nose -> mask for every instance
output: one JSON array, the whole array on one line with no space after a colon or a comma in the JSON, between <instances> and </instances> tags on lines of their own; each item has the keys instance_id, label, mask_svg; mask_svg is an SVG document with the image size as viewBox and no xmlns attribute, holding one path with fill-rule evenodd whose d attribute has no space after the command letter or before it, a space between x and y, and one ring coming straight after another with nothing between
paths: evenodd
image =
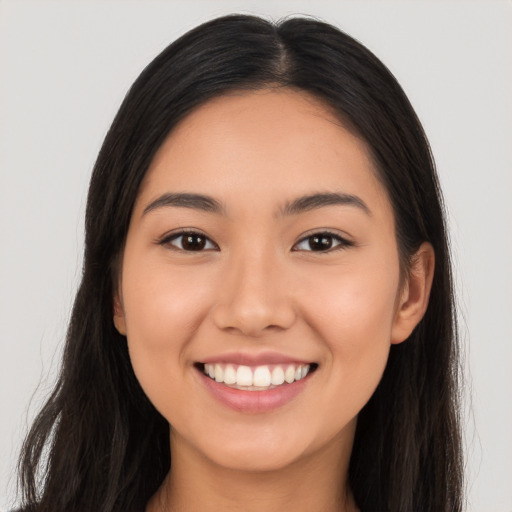
<instances>
[{"instance_id":1,"label":"nose","mask_svg":"<svg viewBox=\"0 0 512 512\"><path fill-rule=\"evenodd\" d=\"M290 328L296 318L291 288L287 282L286 273L282 267L276 262L277 258L262 254L245 257L240 253L239 256L226 263L226 268L224 272L218 301L213 310L213 321L219 329L252 337L260 337L272 330L284 330Z\"/></svg>"}]
</instances>

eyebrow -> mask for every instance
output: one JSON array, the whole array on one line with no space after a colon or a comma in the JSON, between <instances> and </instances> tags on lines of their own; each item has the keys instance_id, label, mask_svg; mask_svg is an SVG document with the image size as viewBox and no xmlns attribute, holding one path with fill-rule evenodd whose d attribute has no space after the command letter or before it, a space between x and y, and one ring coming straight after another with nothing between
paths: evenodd
<instances>
[{"instance_id":1,"label":"eyebrow","mask_svg":"<svg viewBox=\"0 0 512 512\"><path fill-rule=\"evenodd\" d=\"M363 200L357 196L351 194L341 193L317 193L300 197L290 202L287 202L279 212L282 216L298 214L307 211L333 205L345 205L357 207L366 213L366 214L371 216L371 212L369 208Z\"/></svg>"},{"instance_id":2,"label":"eyebrow","mask_svg":"<svg viewBox=\"0 0 512 512\"><path fill-rule=\"evenodd\" d=\"M204 195L191 193L167 193L162 195L147 205L142 213L144 215L156 209L163 207L182 207L194 209L212 213L222 214L225 213L225 209L221 203L212 197Z\"/></svg>"},{"instance_id":3,"label":"eyebrow","mask_svg":"<svg viewBox=\"0 0 512 512\"><path fill-rule=\"evenodd\" d=\"M371 211L363 200L357 196L351 194L326 192L328 193L318 193L302 196L288 202L278 210L277 216L285 216L296 215L308 211L334 205L346 205L355 207L360 209L366 214L371 216ZM192 193L165 193L147 205L144 210L142 216L156 209L164 207L184 207L217 214L225 214L226 210L222 203L210 196Z\"/></svg>"}]
</instances>

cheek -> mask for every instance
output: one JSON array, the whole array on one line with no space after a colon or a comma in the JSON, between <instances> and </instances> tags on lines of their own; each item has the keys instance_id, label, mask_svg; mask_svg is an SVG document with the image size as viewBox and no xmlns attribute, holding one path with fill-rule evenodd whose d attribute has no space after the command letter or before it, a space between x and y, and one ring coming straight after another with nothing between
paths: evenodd
<instances>
[{"instance_id":1,"label":"cheek","mask_svg":"<svg viewBox=\"0 0 512 512\"><path fill-rule=\"evenodd\" d=\"M396 258L384 258L378 264L374 258L365 265L365 261L350 261L338 268L311 274L310 282L306 282L304 288L304 315L315 329L324 333L333 349L344 347L349 351L384 341L389 344L394 315L399 279L399 268Z\"/></svg>"},{"instance_id":2,"label":"cheek","mask_svg":"<svg viewBox=\"0 0 512 512\"><path fill-rule=\"evenodd\" d=\"M193 331L197 326L209 287L199 272L192 272L188 269L173 268L172 272L163 264L157 264L153 266L145 265L143 270L127 265L123 277L123 294L128 336L138 340L138 342L157 348L165 349L171 346L182 346L188 332Z\"/></svg>"},{"instance_id":3,"label":"cheek","mask_svg":"<svg viewBox=\"0 0 512 512\"><path fill-rule=\"evenodd\" d=\"M391 259L378 264L364 265L359 260L358 265L348 265L334 273L316 276L315 286L308 286L309 292L304 298L304 313L318 338L328 349L324 364L327 370L326 375L331 379L333 393L322 397L324 410L332 409L332 403L343 403L343 407L338 408L341 414L356 415L372 395L381 378L388 359L399 277L397 260Z\"/></svg>"},{"instance_id":4,"label":"cheek","mask_svg":"<svg viewBox=\"0 0 512 512\"><path fill-rule=\"evenodd\" d=\"M185 384L187 377L188 347L207 310L205 295L209 294L210 287L206 285L200 274L175 268L171 274L166 266L132 263L128 259L123 266L123 304L126 320L128 349L135 374L145 392L154 405L164 416L168 417L168 411L176 407L183 394L175 391Z\"/></svg>"}]
</instances>

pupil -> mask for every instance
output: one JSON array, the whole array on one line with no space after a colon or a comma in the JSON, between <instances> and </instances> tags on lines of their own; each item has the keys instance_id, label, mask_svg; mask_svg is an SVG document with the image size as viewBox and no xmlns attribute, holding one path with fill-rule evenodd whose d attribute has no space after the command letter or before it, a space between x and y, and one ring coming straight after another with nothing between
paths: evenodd
<instances>
[{"instance_id":1,"label":"pupil","mask_svg":"<svg viewBox=\"0 0 512 512\"><path fill-rule=\"evenodd\" d=\"M187 250L200 250L204 248L205 244L205 238L200 235L192 234L183 237L183 247Z\"/></svg>"},{"instance_id":2,"label":"pupil","mask_svg":"<svg viewBox=\"0 0 512 512\"><path fill-rule=\"evenodd\" d=\"M332 236L328 235L315 236L317 235L311 237L309 242L311 250L325 250L331 248L332 244Z\"/></svg>"}]
</instances>

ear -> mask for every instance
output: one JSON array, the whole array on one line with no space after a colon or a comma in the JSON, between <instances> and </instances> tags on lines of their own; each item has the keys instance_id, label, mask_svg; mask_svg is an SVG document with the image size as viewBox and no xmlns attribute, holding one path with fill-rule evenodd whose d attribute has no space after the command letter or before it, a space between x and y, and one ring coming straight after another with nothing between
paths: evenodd
<instances>
[{"instance_id":1,"label":"ear","mask_svg":"<svg viewBox=\"0 0 512 512\"><path fill-rule=\"evenodd\" d=\"M114 324L117 330L121 335L126 336L126 326L124 310L121 299L120 300L119 292L116 291L114 295L113 304L113 318Z\"/></svg>"},{"instance_id":2,"label":"ear","mask_svg":"<svg viewBox=\"0 0 512 512\"><path fill-rule=\"evenodd\" d=\"M424 242L412 258L409 274L403 286L397 306L391 334L391 344L397 344L406 340L423 317L427 308L434 274L435 260L435 254L432 246L429 242Z\"/></svg>"}]
</instances>

